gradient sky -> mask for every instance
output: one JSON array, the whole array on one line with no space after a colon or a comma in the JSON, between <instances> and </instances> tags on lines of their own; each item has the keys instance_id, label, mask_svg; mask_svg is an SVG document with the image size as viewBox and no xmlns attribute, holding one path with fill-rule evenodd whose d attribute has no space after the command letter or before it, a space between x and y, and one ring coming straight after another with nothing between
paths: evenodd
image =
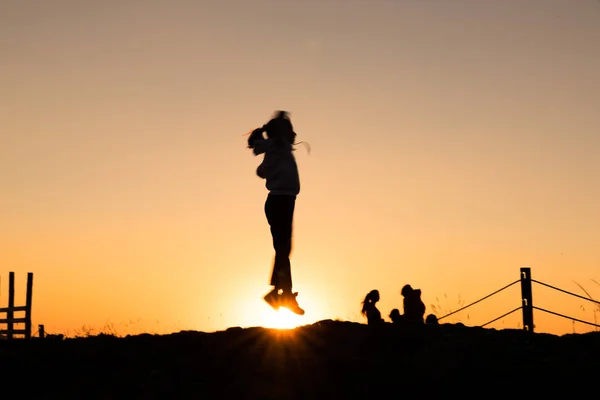
<instances>
[{"instance_id":1,"label":"gradient sky","mask_svg":"<svg viewBox=\"0 0 600 400\"><path fill-rule=\"evenodd\" d=\"M267 291L273 251L263 207L267 192L254 170L261 160L246 149L243 134L267 121L274 109L289 109L299 138L311 144L310 155L301 146L296 153L303 187L297 201L292 262L294 283L306 315L293 320L301 325L330 317L367 322L359 313L361 299L371 289L380 289L382 315L401 305L400 288L407 283L422 289L428 314L433 303L448 311L483 296L519 278L519 267L530 266L535 279L581 294L576 281L600 299L600 249L600 1L594 0L232 1L77 0L0 1L0 306L6 305L8 272L17 272L17 301L24 302L26 271L35 272L33 321L53 333L109 326L121 333L165 332L276 324L276 315L261 299ZM519 284L457 316L452 320L478 326L520 305ZM593 305L534 285L534 305L593 321ZM535 311L536 330L558 334L590 331L589 327ZM520 328L519 312L490 326L498 328Z\"/></svg>"}]
</instances>

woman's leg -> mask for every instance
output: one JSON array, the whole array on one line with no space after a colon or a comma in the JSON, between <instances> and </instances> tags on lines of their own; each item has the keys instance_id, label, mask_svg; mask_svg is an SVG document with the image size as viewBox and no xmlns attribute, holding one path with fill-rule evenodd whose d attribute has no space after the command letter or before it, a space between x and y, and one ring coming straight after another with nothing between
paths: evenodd
<instances>
[{"instance_id":1,"label":"woman's leg","mask_svg":"<svg viewBox=\"0 0 600 400\"><path fill-rule=\"evenodd\" d=\"M292 292L292 285L290 256L292 247L292 232L293 218L295 206L295 196L275 195L269 195L265 205L265 209L271 230L275 252L275 258L271 280L271 284L275 286L274 290L265 297L266 301L277 309L280 305L286 307L296 314L303 315L305 311L298 304L296 298L297 293ZM275 302L273 299L280 288L282 290L280 301Z\"/></svg>"},{"instance_id":2,"label":"woman's leg","mask_svg":"<svg viewBox=\"0 0 600 400\"><path fill-rule=\"evenodd\" d=\"M275 195L270 194L265 204L265 211L272 235L273 243L275 254L271 284L277 289L281 289L287 292L291 292L292 288L291 269L291 265L289 257L291 253L292 243L292 233L293 217L295 205L295 196Z\"/></svg>"}]
</instances>

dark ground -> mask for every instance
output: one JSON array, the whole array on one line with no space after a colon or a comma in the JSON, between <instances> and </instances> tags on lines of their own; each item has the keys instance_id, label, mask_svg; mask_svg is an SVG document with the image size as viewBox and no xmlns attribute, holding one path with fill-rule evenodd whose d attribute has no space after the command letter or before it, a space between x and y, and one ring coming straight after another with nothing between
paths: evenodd
<instances>
[{"instance_id":1,"label":"dark ground","mask_svg":"<svg viewBox=\"0 0 600 400\"><path fill-rule=\"evenodd\" d=\"M463 398L525 397L527 393L553 397L578 396L597 398L600 378L600 333L558 336L543 334L532 334L519 330L493 330L456 325L424 326L405 330L389 324L376 329L359 323L323 321L290 331L281 331L258 328L234 328L217 333L184 332L168 335L140 335L121 338L106 336L59 340L55 339L0 341L0 394L1 398L86 399L175 399L299 399L400 398L417 395L421 398L448 398L457 393ZM7 395L6 388L12 388L23 394Z\"/></svg>"}]
</instances>

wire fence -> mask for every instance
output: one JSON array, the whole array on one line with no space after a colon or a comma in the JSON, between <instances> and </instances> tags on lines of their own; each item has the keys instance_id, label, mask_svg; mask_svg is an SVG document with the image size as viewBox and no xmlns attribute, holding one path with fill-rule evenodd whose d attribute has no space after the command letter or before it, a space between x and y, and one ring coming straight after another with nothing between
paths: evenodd
<instances>
[{"instance_id":1,"label":"wire fence","mask_svg":"<svg viewBox=\"0 0 600 400\"><path fill-rule=\"evenodd\" d=\"M590 297L583 296L531 278L528 272L527 278L522 277L520 279L508 284L501 288L469 304L438 318L439 321L460 312L493 296L503 291L520 282L523 289L523 284L527 281L528 284L535 283L559 292L581 299L588 301L598 306L600 311L600 302ZM600 328L600 324L595 323L583 320L556 312L532 305L532 299L522 299L523 305L522 305L487 322L478 326L485 327L503 318L527 307L546 313L598 328ZM522 275L524 269L521 269Z\"/></svg>"},{"instance_id":2,"label":"wire fence","mask_svg":"<svg viewBox=\"0 0 600 400\"><path fill-rule=\"evenodd\" d=\"M576 294L545 283L532 279L531 278L531 282L533 282L539 284L557 291L559 291L581 299L589 301L598 305L600 305L600 301L597 301L591 298L579 295Z\"/></svg>"},{"instance_id":3,"label":"wire fence","mask_svg":"<svg viewBox=\"0 0 600 400\"><path fill-rule=\"evenodd\" d=\"M590 322L567 316L559 313L544 309L539 307L533 306L534 309L561 317L585 324L597 327L600 327L600 325Z\"/></svg>"},{"instance_id":4,"label":"wire fence","mask_svg":"<svg viewBox=\"0 0 600 400\"><path fill-rule=\"evenodd\" d=\"M451 312L443 316L438 318L438 320L441 320L466 309L482 301L491 297L516 284L520 282L520 280L517 280L513 282L487 295L481 298L480 299L460 308L460 309Z\"/></svg>"},{"instance_id":5,"label":"wire fence","mask_svg":"<svg viewBox=\"0 0 600 400\"><path fill-rule=\"evenodd\" d=\"M488 322L484 324L480 325L480 327L484 327L505 317L517 311L522 309L522 306L520 306L508 312Z\"/></svg>"}]
</instances>

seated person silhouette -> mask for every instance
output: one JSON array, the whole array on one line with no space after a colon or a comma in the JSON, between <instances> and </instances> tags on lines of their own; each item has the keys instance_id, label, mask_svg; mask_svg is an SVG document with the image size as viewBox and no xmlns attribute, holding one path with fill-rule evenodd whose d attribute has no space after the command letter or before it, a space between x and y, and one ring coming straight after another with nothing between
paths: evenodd
<instances>
[{"instance_id":1,"label":"seated person silhouette","mask_svg":"<svg viewBox=\"0 0 600 400\"><path fill-rule=\"evenodd\" d=\"M371 290L366 296L362 303L362 314L367 317L368 325L374 325L379 324L384 322L382 318L379 310L377 309L375 304L380 300L380 298L378 290Z\"/></svg>"},{"instance_id":2,"label":"seated person silhouette","mask_svg":"<svg viewBox=\"0 0 600 400\"><path fill-rule=\"evenodd\" d=\"M408 284L402 288L401 293L404 298L403 302L404 308L404 312L403 319L407 322L418 322L422 323L425 321L423 319L425 311L425 306L421 299L421 289L414 289Z\"/></svg>"},{"instance_id":3,"label":"seated person silhouette","mask_svg":"<svg viewBox=\"0 0 600 400\"><path fill-rule=\"evenodd\" d=\"M398 309L396 308L392 310L389 316L389 317L392 321L392 323L396 324L400 324L402 321L402 317Z\"/></svg>"},{"instance_id":4,"label":"seated person silhouette","mask_svg":"<svg viewBox=\"0 0 600 400\"><path fill-rule=\"evenodd\" d=\"M426 324L433 325L439 325L439 322L437 317L433 314L430 314L426 317L425 322Z\"/></svg>"}]
</instances>

